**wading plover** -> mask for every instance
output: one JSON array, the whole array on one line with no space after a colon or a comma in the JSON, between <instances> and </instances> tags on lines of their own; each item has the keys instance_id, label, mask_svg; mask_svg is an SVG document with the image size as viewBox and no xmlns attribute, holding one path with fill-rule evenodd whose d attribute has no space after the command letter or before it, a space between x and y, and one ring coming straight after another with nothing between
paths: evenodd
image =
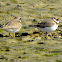
<instances>
[{"instance_id":1,"label":"wading plover","mask_svg":"<svg viewBox=\"0 0 62 62\"><path fill-rule=\"evenodd\" d=\"M56 30L58 26L59 20L58 18L53 18L55 17L48 19L44 20L40 23L39 23L36 25L31 25L29 26L35 27L41 31L45 33L46 33L46 39L48 37L48 33L52 32Z\"/></svg>"},{"instance_id":2,"label":"wading plover","mask_svg":"<svg viewBox=\"0 0 62 62\"><path fill-rule=\"evenodd\" d=\"M8 32L9 32L9 37L11 32L12 34L13 32L13 37L15 37L15 32L19 31L22 25L21 24L21 17L17 17L19 18L16 17L16 18L8 22L4 27L3 25L3 28L1 29L3 29Z\"/></svg>"}]
</instances>

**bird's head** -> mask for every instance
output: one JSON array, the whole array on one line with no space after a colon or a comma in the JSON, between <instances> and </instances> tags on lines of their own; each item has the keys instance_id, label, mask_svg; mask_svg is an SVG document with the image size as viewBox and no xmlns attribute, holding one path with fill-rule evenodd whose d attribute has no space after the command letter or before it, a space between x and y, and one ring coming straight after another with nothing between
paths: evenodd
<instances>
[{"instance_id":1,"label":"bird's head","mask_svg":"<svg viewBox=\"0 0 62 62\"><path fill-rule=\"evenodd\" d=\"M59 19L57 17L53 17L52 20L58 24L59 23Z\"/></svg>"},{"instance_id":2,"label":"bird's head","mask_svg":"<svg viewBox=\"0 0 62 62\"><path fill-rule=\"evenodd\" d=\"M13 19L17 19L20 23L22 19L21 17L20 17L16 17Z\"/></svg>"}]
</instances>

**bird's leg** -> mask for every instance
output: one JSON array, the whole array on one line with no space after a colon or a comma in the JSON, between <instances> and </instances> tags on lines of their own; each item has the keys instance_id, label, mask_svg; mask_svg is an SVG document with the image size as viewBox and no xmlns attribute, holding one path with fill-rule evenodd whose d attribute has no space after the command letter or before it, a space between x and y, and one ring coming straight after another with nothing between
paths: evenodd
<instances>
[{"instance_id":1,"label":"bird's leg","mask_svg":"<svg viewBox=\"0 0 62 62\"><path fill-rule=\"evenodd\" d=\"M13 38L15 38L15 33L13 33Z\"/></svg>"},{"instance_id":2,"label":"bird's leg","mask_svg":"<svg viewBox=\"0 0 62 62\"><path fill-rule=\"evenodd\" d=\"M10 36L10 31L9 33L9 38Z\"/></svg>"},{"instance_id":3,"label":"bird's leg","mask_svg":"<svg viewBox=\"0 0 62 62\"><path fill-rule=\"evenodd\" d=\"M48 37L48 33L46 31L46 40Z\"/></svg>"},{"instance_id":4,"label":"bird's leg","mask_svg":"<svg viewBox=\"0 0 62 62\"><path fill-rule=\"evenodd\" d=\"M57 38L59 38L59 34L57 33L56 32Z\"/></svg>"}]
</instances>

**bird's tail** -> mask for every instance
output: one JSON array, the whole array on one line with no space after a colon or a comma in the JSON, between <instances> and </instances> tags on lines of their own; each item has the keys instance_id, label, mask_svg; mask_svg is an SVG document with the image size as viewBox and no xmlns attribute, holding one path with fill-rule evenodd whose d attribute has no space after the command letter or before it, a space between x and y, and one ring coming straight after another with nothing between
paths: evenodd
<instances>
[{"instance_id":1,"label":"bird's tail","mask_svg":"<svg viewBox=\"0 0 62 62\"><path fill-rule=\"evenodd\" d=\"M38 27L38 25L29 25L29 27Z\"/></svg>"}]
</instances>

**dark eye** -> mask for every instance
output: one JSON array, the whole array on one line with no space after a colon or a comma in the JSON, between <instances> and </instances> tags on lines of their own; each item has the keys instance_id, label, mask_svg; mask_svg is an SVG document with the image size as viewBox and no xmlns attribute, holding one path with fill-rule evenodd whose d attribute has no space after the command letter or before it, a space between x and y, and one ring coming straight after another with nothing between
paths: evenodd
<instances>
[{"instance_id":1,"label":"dark eye","mask_svg":"<svg viewBox=\"0 0 62 62\"><path fill-rule=\"evenodd\" d=\"M58 21L60 19L55 19Z\"/></svg>"},{"instance_id":2,"label":"dark eye","mask_svg":"<svg viewBox=\"0 0 62 62\"><path fill-rule=\"evenodd\" d=\"M21 18L20 19L21 21Z\"/></svg>"},{"instance_id":3,"label":"dark eye","mask_svg":"<svg viewBox=\"0 0 62 62\"><path fill-rule=\"evenodd\" d=\"M55 17L54 19L56 19Z\"/></svg>"}]
</instances>

